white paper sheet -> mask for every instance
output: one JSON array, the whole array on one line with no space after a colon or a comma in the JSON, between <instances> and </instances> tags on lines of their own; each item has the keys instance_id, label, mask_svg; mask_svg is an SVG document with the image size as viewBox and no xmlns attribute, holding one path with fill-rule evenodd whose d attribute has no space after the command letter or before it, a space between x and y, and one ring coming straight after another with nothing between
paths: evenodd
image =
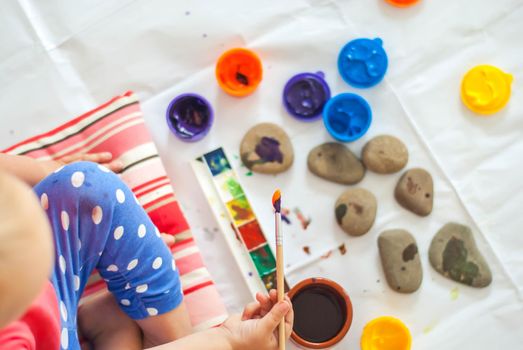
<instances>
[{"instance_id":1,"label":"white paper sheet","mask_svg":"<svg viewBox=\"0 0 523 350\"><path fill-rule=\"evenodd\" d=\"M334 249L329 259L316 259L300 269L290 269L287 277L291 285L308 276L324 276L335 280L348 290L354 305L354 323L339 349L358 349L363 324L380 315L395 315L411 328L414 349L519 349L522 343L523 244L521 208L523 204L523 40L523 2L519 0L425 0L410 9L395 9L381 0L202 1L137 0L133 1L70 1L0 0L0 146L5 146L57 125L126 90L132 89L142 97L146 120L211 271L230 311L239 311L251 298L240 277L229 272L237 270L223 240L212 230L216 224L188 164L191 159L220 145L236 151L244 132L259 121L273 121L283 126L292 138L296 154L295 165L286 173L276 177L255 174L251 177L239 172L266 232L271 232L270 196L276 186L281 187L287 207L297 206L313 220L306 232L294 225L285 227L287 235L296 235L296 244L284 246L290 261L308 260ZM307 170L305 159L310 148L330 139L321 122L306 125L288 117L281 104L281 91L287 79L297 72L323 70L334 94L353 91L365 97L373 107L374 121L366 137L348 146L358 154L366 141L379 133L393 133L404 140L410 151L409 167L420 166L427 168L435 179L435 209L429 218L420 218L400 208L391 194L399 175L384 176L368 173L360 185L372 191L378 198L378 217L372 230L361 238L348 237L334 224L333 203L345 187L314 178ZM429 265L427 254L432 235L445 223L452 220L472 226L479 247L492 268L495 277L490 288L479 290L462 286L440 276ZM390 290L385 282L378 255L376 240L382 230L397 227L410 230L418 240L425 278L420 291L412 295L400 295ZM459 99L459 85L463 74L474 65L491 63L514 75L512 99L505 110L489 118L477 117L463 107ZM336 70L337 53L343 44L358 36L381 37L390 59L389 70L382 84L367 90L356 90L343 83ZM263 60L264 79L256 94L242 100L225 95L214 81L214 64L221 51L237 46L246 46L257 51ZM172 137L165 123L165 110L170 100L181 92L197 92L211 100L217 117L211 133L203 141L188 145ZM348 253L341 255L336 246L345 242ZM307 243L313 254L308 257L301 248Z\"/></svg>"}]
</instances>

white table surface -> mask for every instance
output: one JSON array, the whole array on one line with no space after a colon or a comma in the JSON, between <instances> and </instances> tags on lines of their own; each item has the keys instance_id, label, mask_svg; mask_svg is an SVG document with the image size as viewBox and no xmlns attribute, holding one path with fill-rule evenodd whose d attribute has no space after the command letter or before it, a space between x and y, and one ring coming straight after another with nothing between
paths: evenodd
<instances>
[{"instance_id":1,"label":"white table surface","mask_svg":"<svg viewBox=\"0 0 523 350\"><path fill-rule=\"evenodd\" d=\"M246 170L234 162L266 233L272 233L270 197L275 187L281 187L287 207L298 207L313 220L306 232L295 223L286 227L289 284L293 285L305 277L322 276L335 280L349 292L354 305L353 327L337 349L358 349L362 327L375 316L392 315L404 320L413 334L413 349L519 349L523 341L523 232L523 88L523 0L424 0L414 8L397 9L380 0L325 0L251 1L84 0L70 1L0 0L0 148L62 123L129 89L138 93L150 129L209 268L231 313L239 311L251 298L221 236L213 230L216 225L187 161L220 145L237 155L241 136L255 123L268 120L282 125L290 135L297 155L292 169L278 176L245 176ZM334 200L346 188L317 178L307 172L306 155L313 146L331 140L320 121L308 125L288 117L281 104L281 91L287 79L297 72L324 71L333 93L355 92L365 97L373 107L374 121L367 135L348 146L358 154L366 141L380 133L392 133L404 140L410 151L409 167L420 166L430 170L435 180L435 208L429 218L420 218L401 208L393 199L393 189L400 174L385 176L369 173L359 185L372 191L378 198L378 217L371 231L360 238L349 237L338 228L333 215ZM446 279L429 267L428 248L434 233L449 220L471 225L478 244L494 273L492 286L475 290ZM412 232L418 241L425 277L418 293L401 296L388 288L380 265L376 241L379 233L388 228L404 228ZM477 117L463 107L459 98L460 77L471 67L484 63L495 65L514 75L513 92L509 106L490 118ZM355 37L381 37L389 57L389 69L383 82L374 88L360 91L345 84L336 72L336 60L340 47ZM264 80L255 94L243 99L233 98L220 91L214 79L214 64L221 51L243 45L260 53L264 68ZM183 92L197 92L210 99L217 118L209 136L197 143L187 144L173 138L165 124L165 110L170 99ZM336 247L345 242L348 252L342 256ZM311 257L302 252L303 245L311 246ZM327 259L318 258L332 248L334 253Z\"/></svg>"}]
</instances>

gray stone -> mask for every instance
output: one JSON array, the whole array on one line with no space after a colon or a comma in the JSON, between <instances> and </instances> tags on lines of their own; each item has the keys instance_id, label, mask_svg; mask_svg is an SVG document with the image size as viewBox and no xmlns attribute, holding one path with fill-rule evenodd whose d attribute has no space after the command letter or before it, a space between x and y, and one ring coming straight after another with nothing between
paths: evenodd
<instances>
[{"instance_id":1,"label":"gray stone","mask_svg":"<svg viewBox=\"0 0 523 350\"><path fill-rule=\"evenodd\" d=\"M337 222L344 231L353 236L359 236L364 234L370 230L375 220L377 208L377 202L375 196L370 192L361 188L352 188L354 189L349 189L342 193L336 202L335 207L335 214Z\"/></svg>"},{"instance_id":2,"label":"gray stone","mask_svg":"<svg viewBox=\"0 0 523 350\"><path fill-rule=\"evenodd\" d=\"M422 281L423 275L417 244L414 238L408 231L400 229L383 231L378 238L378 245L382 266L389 286L395 291L402 293L414 293L420 286Z\"/></svg>"},{"instance_id":3,"label":"gray stone","mask_svg":"<svg viewBox=\"0 0 523 350\"><path fill-rule=\"evenodd\" d=\"M307 163L309 170L316 175L329 181L342 184L355 184L362 180L365 174L365 169L362 163L348 148L343 145L338 143L331 142L322 144L312 149L309 153Z\"/></svg>"},{"instance_id":4,"label":"gray stone","mask_svg":"<svg viewBox=\"0 0 523 350\"><path fill-rule=\"evenodd\" d=\"M294 158L294 154L292 145L288 136L284 130L276 124L268 123L261 123L250 129L244 136L240 146L240 156L244 165L251 170L258 173L275 174L286 171L292 165Z\"/></svg>"},{"instance_id":5,"label":"gray stone","mask_svg":"<svg viewBox=\"0 0 523 350\"><path fill-rule=\"evenodd\" d=\"M396 137L389 135L381 135L373 138L364 146L362 153L362 160L366 167L371 171L382 174L389 174L397 172L404 168L408 161L408 151L404 143Z\"/></svg>"},{"instance_id":6,"label":"gray stone","mask_svg":"<svg viewBox=\"0 0 523 350\"><path fill-rule=\"evenodd\" d=\"M471 229L467 226L451 222L443 226L434 237L429 248L429 260L434 269L444 276L453 280L473 287L480 288L488 286L492 280L492 275L489 267L484 258L479 251L476 245Z\"/></svg>"},{"instance_id":7,"label":"gray stone","mask_svg":"<svg viewBox=\"0 0 523 350\"><path fill-rule=\"evenodd\" d=\"M433 206L433 183L432 176L426 170L419 168L415 168L409 170L404 173L398 182L395 189L395 197L400 205L418 215L422 216L426 216L431 213Z\"/></svg>"}]
</instances>

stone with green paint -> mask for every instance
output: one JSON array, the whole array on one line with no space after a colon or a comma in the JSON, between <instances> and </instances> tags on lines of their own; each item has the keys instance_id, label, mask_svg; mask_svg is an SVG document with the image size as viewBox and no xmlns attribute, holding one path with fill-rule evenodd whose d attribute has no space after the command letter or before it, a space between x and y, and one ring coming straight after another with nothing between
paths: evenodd
<instances>
[{"instance_id":1,"label":"stone with green paint","mask_svg":"<svg viewBox=\"0 0 523 350\"><path fill-rule=\"evenodd\" d=\"M451 222L443 226L434 237L429 248L429 260L434 269L444 276L453 280L472 287L481 288L490 285L492 278L492 273L486 261L478 249L471 229L467 226Z\"/></svg>"}]
</instances>

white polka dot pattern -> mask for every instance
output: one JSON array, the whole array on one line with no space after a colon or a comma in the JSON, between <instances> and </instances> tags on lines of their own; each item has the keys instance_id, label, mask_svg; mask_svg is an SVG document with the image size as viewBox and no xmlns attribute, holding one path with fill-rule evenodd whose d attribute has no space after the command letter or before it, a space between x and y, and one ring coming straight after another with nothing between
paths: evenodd
<instances>
[{"instance_id":1,"label":"white polka dot pattern","mask_svg":"<svg viewBox=\"0 0 523 350\"><path fill-rule=\"evenodd\" d=\"M80 280L79 276L75 275L74 276L74 285L75 291L78 291L80 288Z\"/></svg>"},{"instance_id":2,"label":"white polka dot pattern","mask_svg":"<svg viewBox=\"0 0 523 350\"><path fill-rule=\"evenodd\" d=\"M63 301L60 301L60 311L62 318L64 322L67 322L67 318L68 314L67 313L67 309Z\"/></svg>"},{"instance_id":3,"label":"white polka dot pattern","mask_svg":"<svg viewBox=\"0 0 523 350\"><path fill-rule=\"evenodd\" d=\"M66 262L64 257L62 256L64 255L60 255L59 258L59 266L62 273L65 274L66 270Z\"/></svg>"},{"instance_id":4,"label":"white polka dot pattern","mask_svg":"<svg viewBox=\"0 0 523 350\"><path fill-rule=\"evenodd\" d=\"M158 310L155 308L147 308L147 311L150 316L154 316L158 314Z\"/></svg>"},{"instance_id":5,"label":"white polka dot pattern","mask_svg":"<svg viewBox=\"0 0 523 350\"><path fill-rule=\"evenodd\" d=\"M124 232L124 227L122 226L118 226L114 231L113 235L115 240L118 240L123 236Z\"/></svg>"},{"instance_id":6,"label":"white polka dot pattern","mask_svg":"<svg viewBox=\"0 0 523 350\"><path fill-rule=\"evenodd\" d=\"M94 224L98 225L102 221L103 213L102 208L99 206L95 206L92 211L92 219L94 223Z\"/></svg>"},{"instance_id":7,"label":"white polka dot pattern","mask_svg":"<svg viewBox=\"0 0 523 350\"><path fill-rule=\"evenodd\" d=\"M69 342L69 338L68 331L66 328L63 328L61 334L61 345L63 349L68 349Z\"/></svg>"},{"instance_id":8,"label":"white polka dot pattern","mask_svg":"<svg viewBox=\"0 0 523 350\"><path fill-rule=\"evenodd\" d=\"M85 176L83 172L77 171L73 173L73 174L71 177L71 182L73 186L73 187L78 188L82 186L84 182L85 178Z\"/></svg>"},{"instance_id":9,"label":"white polka dot pattern","mask_svg":"<svg viewBox=\"0 0 523 350\"><path fill-rule=\"evenodd\" d=\"M136 287L136 292L139 293L144 293L148 290L148 286L147 284L143 284Z\"/></svg>"},{"instance_id":10,"label":"white polka dot pattern","mask_svg":"<svg viewBox=\"0 0 523 350\"><path fill-rule=\"evenodd\" d=\"M153 261L152 268L156 270L160 268L162 265L163 261L161 257L158 257Z\"/></svg>"},{"instance_id":11,"label":"white polka dot pattern","mask_svg":"<svg viewBox=\"0 0 523 350\"><path fill-rule=\"evenodd\" d=\"M126 306L130 306L131 302L127 299L123 299L119 302L123 305Z\"/></svg>"},{"instance_id":12,"label":"white polka dot pattern","mask_svg":"<svg viewBox=\"0 0 523 350\"><path fill-rule=\"evenodd\" d=\"M130 261L127 267L128 272L129 271L134 269L138 264L138 259L132 259L134 260Z\"/></svg>"},{"instance_id":13,"label":"white polka dot pattern","mask_svg":"<svg viewBox=\"0 0 523 350\"><path fill-rule=\"evenodd\" d=\"M43 193L40 198L41 207L45 210L47 210L49 206L48 195L45 193Z\"/></svg>"},{"instance_id":14,"label":"white polka dot pattern","mask_svg":"<svg viewBox=\"0 0 523 350\"><path fill-rule=\"evenodd\" d=\"M107 271L112 272L116 272L118 271L118 267L116 265L113 264L109 265L106 269Z\"/></svg>"},{"instance_id":15,"label":"white polka dot pattern","mask_svg":"<svg viewBox=\"0 0 523 350\"><path fill-rule=\"evenodd\" d=\"M145 225L141 224L140 224L138 228L138 236L139 238L143 238L144 237L146 233L146 229Z\"/></svg>"},{"instance_id":16,"label":"white polka dot pattern","mask_svg":"<svg viewBox=\"0 0 523 350\"><path fill-rule=\"evenodd\" d=\"M69 228L69 223L70 225L69 217L68 213L66 211L62 211L61 214L61 221L62 227L66 232Z\"/></svg>"},{"instance_id":17,"label":"white polka dot pattern","mask_svg":"<svg viewBox=\"0 0 523 350\"><path fill-rule=\"evenodd\" d=\"M121 189L117 189L116 192L116 197L117 201L121 204L125 202L125 194Z\"/></svg>"}]
</instances>

